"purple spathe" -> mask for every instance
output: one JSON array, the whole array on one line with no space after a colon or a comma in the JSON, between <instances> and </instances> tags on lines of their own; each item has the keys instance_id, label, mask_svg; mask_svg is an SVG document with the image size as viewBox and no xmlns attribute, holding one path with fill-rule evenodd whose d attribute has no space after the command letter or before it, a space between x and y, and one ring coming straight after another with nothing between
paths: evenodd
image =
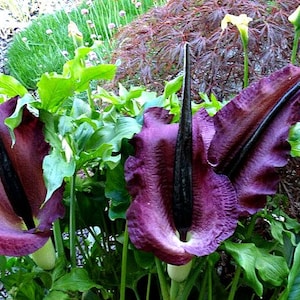
<instances>
[{"instance_id":1,"label":"purple spathe","mask_svg":"<svg viewBox=\"0 0 300 300\"><path fill-rule=\"evenodd\" d=\"M64 215L64 209L62 201L63 188L58 189L44 205L46 190L43 178L42 163L44 158L48 153L50 149L49 145L45 142L43 132L43 124L25 108L23 112L22 122L14 131L16 139L16 144L12 147L12 141L8 129L3 121L14 112L18 98L13 98L0 105L0 136L7 152L10 160L18 176L27 197L24 201L28 201L30 206L33 218L37 227L27 230L22 219L14 211L2 184L0 180L0 255L17 256L27 255L34 252L44 245L52 233L51 230L53 221Z\"/></svg>"}]
</instances>

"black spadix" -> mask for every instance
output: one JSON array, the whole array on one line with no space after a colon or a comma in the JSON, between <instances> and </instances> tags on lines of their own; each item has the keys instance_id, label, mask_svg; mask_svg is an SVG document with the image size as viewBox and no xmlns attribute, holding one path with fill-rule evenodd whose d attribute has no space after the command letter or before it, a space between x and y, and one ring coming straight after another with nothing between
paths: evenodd
<instances>
[{"instance_id":1,"label":"black spadix","mask_svg":"<svg viewBox=\"0 0 300 300\"><path fill-rule=\"evenodd\" d=\"M173 199L172 206L173 204L173 218L175 226L180 236L181 241L187 241L187 235L192 223L193 202L192 179L192 121L191 98L190 62L189 45L185 43L184 54L184 73L183 92L181 114L179 125L179 129L177 137L175 154L174 167Z\"/></svg>"}]
</instances>

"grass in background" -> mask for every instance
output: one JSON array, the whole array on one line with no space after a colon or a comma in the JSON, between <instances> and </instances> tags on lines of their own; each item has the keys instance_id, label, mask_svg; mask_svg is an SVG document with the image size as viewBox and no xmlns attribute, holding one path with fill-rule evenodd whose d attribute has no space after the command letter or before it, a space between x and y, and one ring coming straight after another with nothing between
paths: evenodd
<instances>
[{"instance_id":1,"label":"grass in background","mask_svg":"<svg viewBox=\"0 0 300 300\"><path fill-rule=\"evenodd\" d=\"M23 31L15 35L12 43L8 51L8 67L10 74L16 78L29 89L36 89L36 83L41 75L45 72L61 72L63 64L69 59L73 58L74 46L72 38L68 36L68 25L70 21L76 23L79 29L83 34L85 45L92 45L94 40L102 41L102 46L99 50L97 59L101 62L109 60L111 51L113 47L110 41L112 34L116 32L118 28L128 23L138 16L154 6L164 4L166 1L143 0L142 2L130 0L96 0L87 2L69 12L62 10L52 14L41 16L36 19Z\"/></svg>"}]
</instances>

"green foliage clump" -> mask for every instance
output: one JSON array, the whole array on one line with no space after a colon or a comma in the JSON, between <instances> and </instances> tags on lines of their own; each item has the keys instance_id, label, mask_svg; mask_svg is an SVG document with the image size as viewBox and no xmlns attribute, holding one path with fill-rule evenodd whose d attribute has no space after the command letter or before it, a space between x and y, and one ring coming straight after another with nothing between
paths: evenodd
<instances>
[{"instance_id":1,"label":"green foliage clump","mask_svg":"<svg viewBox=\"0 0 300 300\"><path fill-rule=\"evenodd\" d=\"M151 7L163 3L163 1L157 1L149 0L140 2L141 6L137 5L130 0L118 1L97 0L84 3L77 8L69 12L63 10L34 19L30 25L14 37L13 41L8 51L8 69L10 74L16 78L25 86L30 89L35 89L38 81L41 75L46 72L61 72L63 66L66 61L73 58L75 48L72 40L68 35L68 24L72 21L76 24L83 35L85 45L91 45L95 39L102 42L103 46L100 53L96 59L100 62L104 60L108 60L113 45L110 41L111 36L120 28Z\"/></svg>"}]
</instances>

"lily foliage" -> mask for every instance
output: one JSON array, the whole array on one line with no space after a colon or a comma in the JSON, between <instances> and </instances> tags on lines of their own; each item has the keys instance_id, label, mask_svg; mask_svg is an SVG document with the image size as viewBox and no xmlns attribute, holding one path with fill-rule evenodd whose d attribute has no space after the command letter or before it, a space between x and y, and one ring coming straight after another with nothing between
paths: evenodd
<instances>
[{"instance_id":1,"label":"lily foliage","mask_svg":"<svg viewBox=\"0 0 300 300\"><path fill-rule=\"evenodd\" d=\"M62 74L46 73L39 79L37 94L29 93L18 81L7 75L0 75L1 106L16 100L14 111L3 121L9 130L12 144L18 145L19 131L25 115L35 116L42 123L44 139L51 147L43 161L43 173L46 190L41 206L47 206L56 190L63 185L65 191L62 201L67 210L63 219L56 221L53 229L57 256L56 265L52 271L45 271L35 265L29 257L0 257L1 274L6 271L9 275L0 277L13 299L126 299L140 298L187 299L194 296L200 299L232 299L242 293L248 297L273 297L294 299L298 295L299 263L299 223L285 212L286 198L279 194L266 200L267 195L276 193L276 180L273 168L284 166L289 149L283 138L288 136L288 128L299 119L295 107L300 104L294 99L282 108L269 122L254 147L247 152L246 164L239 164L234 175L223 172L241 150L240 141L247 141L251 133L245 123L256 124L265 119L271 106L281 99L300 78L299 68L289 66L245 90L228 104L207 98L200 104L192 103L193 123L193 165L199 165L195 169L193 184L196 194L193 208L199 212L192 228L197 241L190 247L179 241L179 251L166 248L164 238L169 238L171 249L176 235L166 202L171 192L173 159L181 107L177 92L181 90L183 77L179 76L166 83L164 91L160 96L141 87L126 88L120 84L117 93L102 88L103 80L113 79L117 66L108 64L88 66L85 60L94 47L78 47L74 58L66 63ZM191 269L186 278L170 281L165 269L165 261L173 264L191 262ZM298 155L300 141L298 124L289 135L293 154ZM259 225L264 227L265 235L259 232ZM229 267L232 279L225 277ZM61 231L67 233L67 239L62 239ZM135 247L150 251L145 253ZM83 259L78 262L79 252ZM131 241L128 237L127 222ZM10 99L18 95L18 100ZM160 193L155 192L160 187Z\"/></svg>"}]
</instances>

